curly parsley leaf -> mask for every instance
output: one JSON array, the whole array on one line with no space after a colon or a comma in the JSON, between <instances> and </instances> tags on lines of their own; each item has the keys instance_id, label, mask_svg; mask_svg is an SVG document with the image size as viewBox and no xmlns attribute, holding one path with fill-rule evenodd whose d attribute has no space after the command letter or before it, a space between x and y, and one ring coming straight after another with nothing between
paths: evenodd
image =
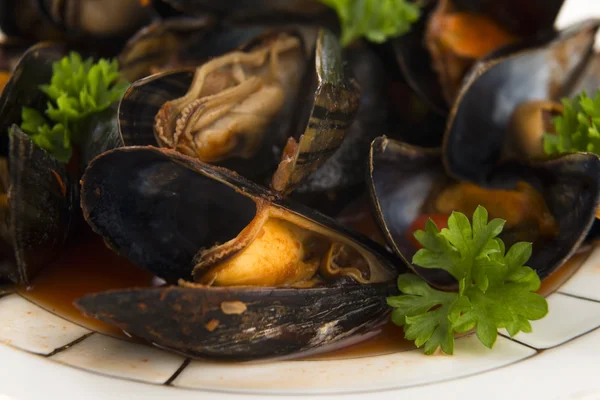
<instances>
[{"instance_id":1,"label":"curly parsley leaf","mask_svg":"<svg viewBox=\"0 0 600 400\"><path fill-rule=\"evenodd\" d=\"M415 232L415 237L423 247L413 256L413 263L425 268L436 268L446 270L459 282L459 292L445 292L432 288L418 276L410 274L401 275L397 281L401 295L387 298L389 305L394 308L391 321L400 326L404 326L406 339L414 341L418 347L424 346L425 354L431 354L439 348L447 354L454 354L454 332L464 332L475 328L478 339L490 349L496 341L498 328L506 328L512 337L520 332L531 332L531 325L529 321L543 318L549 312L546 300L535 292L540 286L540 280L535 271L524 265L531 256L532 244L521 242L513 245L506 253L504 243L497 237L504 227L504 220L496 219L488 222L488 212L480 205L473 214L472 225L464 214L454 211L448 220L448 227L440 231L431 219L426 223L425 230Z\"/></svg>"},{"instance_id":2,"label":"curly parsley leaf","mask_svg":"<svg viewBox=\"0 0 600 400\"><path fill-rule=\"evenodd\" d=\"M400 36L409 31L411 26L420 17L420 9L418 5L408 0L319 0L324 4L336 10L342 30L341 39L342 45L346 46L358 38L365 37L370 41L377 43L384 43L388 38Z\"/></svg>"},{"instance_id":3,"label":"curly parsley leaf","mask_svg":"<svg viewBox=\"0 0 600 400\"><path fill-rule=\"evenodd\" d=\"M562 115L558 116L553 119L553 123L556 134L548 133L544 134L543 140L544 150L546 154L550 155L559 153L584 151L600 154L600 90L598 90L592 99L584 91L573 100L563 98L562 102L564 109Z\"/></svg>"},{"instance_id":4,"label":"curly parsley leaf","mask_svg":"<svg viewBox=\"0 0 600 400\"><path fill-rule=\"evenodd\" d=\"M78 53L73 52L53 64L53 73L50 83L39 87L49 98L45 112L46 117L36 110L24 107L22 111L22 118L21 129L30 135L35 143L49 152L60 161L66 163L70 160L72 152L72 144L80 141L81 122L90 115L105 110L113 103L121 98L128 86L127 82L119 82L118 64L116 60L110 62L102 58L95 64L91 58L84 61Z\"/></svg>"}]
</instances>

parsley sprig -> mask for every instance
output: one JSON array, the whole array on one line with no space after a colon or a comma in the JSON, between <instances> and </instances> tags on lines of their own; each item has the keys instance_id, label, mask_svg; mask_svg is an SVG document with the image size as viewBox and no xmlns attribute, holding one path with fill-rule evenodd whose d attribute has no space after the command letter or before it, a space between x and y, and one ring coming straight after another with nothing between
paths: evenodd
<instances>
[{"instance_id":1,"label":"parsley sprig","mask_svg":"<svg viewBox=\"0 0 600 400\"><path fill-rule=\"evenodd\" d=\"M443 353L454 354L454 333L466 332L476 327L476 336L487 348L492 348L496 340L498 329L505 328L512 337L520 332L531 332L531 325L529 321L543 318L548 312L547 300L534 292L540 288L540 279L534 270L524 265L531 256L532 244L523 242L517 243L506 252L503 241L497 237L503 229L505 221L496 218L488 223L488 211L480 205L473 214L472 225L464 214L454 211L448 219L448 227L439 231L432 219L427 222L424 231L417 231L414 236L423 247L413 256L413 263L421 267L443 269L450 273L459 283L459 292L445 292L432 288L421 278L412 274L403 274L398 279L399 296L389 297L386 302L393 308L392 321L399 326L404 326L405 336L419 347L424 346L425 354L433 354L440 346Z\"/></svg>"},{"instance_id":2,"label":"parsley sprig","mask_svg":"<svg viewBox=\"0 0 600 400\"><path fill-rule=\"evenodd\" d=\"M564 107L563 114L552 119L556 134L546 133L543 138L544 150L546 154L550 155L558 153L573 152L582 151L600 154L600 133L599 129L600 123L600 90L598 90L592 99L584 91L573 100L565 99L561 100Z\"/></svg>"},{"instance_id":3,"label":"parsley sprig","mask_svg":"<svg viewBox=\"0 0 600 400\"><path fill-rule=\"evenodd\" d=\"M50 83L40 86L40 90L46 94L49 100L44 114L33 108L23 107L21 129L28 134L37 145L45 149L61 162L67 163L71 159L73 143L79 143L82 123L89 115L105 110L114 102L121 98L128 86L126 82L119 82L118 64L116 60L110 61L101 58L96 64L91 58L83 60L77 52L72 52L67 56L52 65L53 73Z\"/></svg>"},{"instance_id":4,"label":"parsley sprig","mask_svg":"<svg viewBox=\"0 0 600 400\"><path fill-rule=\"evenodd\" d=\"M384 43L388 38L399 36L409 31L411 26L420 17L420 9L418 5L408 0L319 0L324 4L336 10L342 30L341 37L342 46L346 46L356 39L364 36L370 41L377 43Z\"/></svg>"}]
</instances>

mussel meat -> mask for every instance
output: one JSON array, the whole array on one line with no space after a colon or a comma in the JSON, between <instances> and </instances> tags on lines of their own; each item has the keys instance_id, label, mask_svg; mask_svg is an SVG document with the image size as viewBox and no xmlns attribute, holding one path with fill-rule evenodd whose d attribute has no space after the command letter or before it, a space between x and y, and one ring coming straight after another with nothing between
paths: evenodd
<instances>
[{"instance_id":1,"label":"mussel meat","mask_svg":"<svg viewBox=\"0 0 600 400\"><path fill-rule=\"evenodd\" d=\"M178 285L152 289L132 289L88 295L77 301L78 307L85 313L158 345L195 357L242 359L285 356L310 351L364 338L386 321L389 312L384 296L394 292L396 268L390 255L376 244L341 227L328 218L292 202L227 170L203 163L170 150L151 147L131 147L108 151L94 160L83 177L82 206L86 220L115 251L167 281Z\"/></svg>"},{"instance_id":2,"label":"mussel meat","mask_svg":"<svg viewBox=\"0 0 600 400\"><path fill-rule=\"evenodd\" d=\"M301 36L283 29L269 31L248 42L239 49L214 58L198 67L194 73L185 71L168 72L152 76L134 83L122 99L119 110L119 126L125 145L151 145L173 148L185 154L223 166L249 177L256 177L274 169L288 136L298 137L301 133L331 131L335 135L322 135L330 142L334 137L337 145L327 148L328 153L335 151L343 138L358 106L358 88L349 82L342 65L340 44L331 33L321 29L312 53L316 56L309 62Z\"/></svg>"}]
</instances>

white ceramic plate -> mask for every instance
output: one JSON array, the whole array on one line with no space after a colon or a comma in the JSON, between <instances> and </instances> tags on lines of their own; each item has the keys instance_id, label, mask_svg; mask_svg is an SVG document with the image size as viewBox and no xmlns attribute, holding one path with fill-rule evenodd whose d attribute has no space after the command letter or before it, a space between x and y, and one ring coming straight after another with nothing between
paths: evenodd
<instances>
[{"instance_id":1,"label":"white ceramic plate","mask_svg":"<svg viewBox=\"0 0 600 400\"><path fill-rule=\"evenodd\" d=\"M457 398L464 399L600 399L600 269L600 246L594 250L574 276L556 292L549 296L550 314L544 319L533 323L534 333L519 335L512 340L502 332L493 350L485 349L473 335L457 339L454 356L424 356L421 349L381 355L330 360L311 360L235 364L195 361L154 348L93 332L46 311L17 294L0 296L0 361L0 400L12 399L19 400L48 398L77 399L147 399L151 398L188 399L288 399L310 394L312 398L341 399L363 398L376 399L418 398L423 399ZM600 16L600 0L568 0L558 19L559 27L593 16Z\"/></svg>"}]
</instances>

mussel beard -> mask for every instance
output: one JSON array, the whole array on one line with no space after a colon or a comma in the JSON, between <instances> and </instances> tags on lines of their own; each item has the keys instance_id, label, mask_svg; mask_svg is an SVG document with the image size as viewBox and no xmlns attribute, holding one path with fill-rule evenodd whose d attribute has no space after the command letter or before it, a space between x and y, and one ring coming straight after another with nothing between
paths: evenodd
<instances>
[{"instance_id":1,"label":"mussel beard","mask_svg":"<svg viewBox=\"0 0 600 400\"><path fill-rule=\"evenodd\" d=\"M361 284L385 282L394 279L391 272L379 266L377 261L366 251L353 244L347 239L297 215L269 205L258 206L259 211L253 221L235 238L227 242L202 251L197 256L193 273L195 281L201 285L228 286L311 287L338 280L350 279Z\"/></svg>"},{"instance_id":2,"label":"mussel beard","mask_svg":"<svg viewBox=\"0 0 600 400\"><path fill-rule=\"evenodd\" d=\"M300 38L282 33L248 51L234 51L205 63L197 69L191 87L184 97L163 104L155 119L155 135L159 144L206 162L215 162L233 157L250 158L259 150L264 137L275 118L297 92L304 68L304 58Z\"/></svg>"}]
</instances>

